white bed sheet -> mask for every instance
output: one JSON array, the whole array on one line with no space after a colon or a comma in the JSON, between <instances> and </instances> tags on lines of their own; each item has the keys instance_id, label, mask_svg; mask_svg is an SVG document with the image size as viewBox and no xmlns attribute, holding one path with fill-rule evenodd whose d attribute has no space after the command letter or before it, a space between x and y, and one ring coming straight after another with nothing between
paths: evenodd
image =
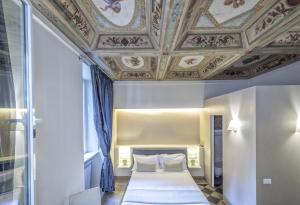
<instances>
[{"instance_id":1,"label":"white bed sheet","mask_svg":"<svg viewBox=\"0 0 300 205\"><path fill-rule=\"evenodd\" d=\"M133 172L131 179L129 183L125 194L123 198L122 205L188 205L208 205L209 203L206 198L197 185L188 171L182 172Z\"/></svg>"}]
</instances>

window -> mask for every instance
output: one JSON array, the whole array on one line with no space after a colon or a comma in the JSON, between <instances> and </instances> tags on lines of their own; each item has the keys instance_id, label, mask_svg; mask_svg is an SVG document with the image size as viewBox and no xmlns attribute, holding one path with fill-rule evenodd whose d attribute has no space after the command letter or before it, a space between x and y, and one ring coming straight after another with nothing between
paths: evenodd
<instances>
[{"instance_id":1,"label":"window","mask_svg":"<svg viewBox=\"0 0 300 205\"><path fill-rule=\"evenodd\" d=\"M0 45L0 57L1 61L0 72L0 205L31 205L34 201L33 185L32 146L33 141L32 128L31 86L30 47L30 9L25 0L0 1L0 34L1 38Z\"/></svg>"},{"instance_id":2,"label":"window","mask_svg":"<svg viewBox=\"0 0 300 205\"><path fill-rule=\"evenodd\" d=\"M84 149L84 153L98 152L98 140L94 122L94 116L93 99L93 95L91 78L90 67L84 63L83 64L83 125Z\"/></svg>"}]
</instances>

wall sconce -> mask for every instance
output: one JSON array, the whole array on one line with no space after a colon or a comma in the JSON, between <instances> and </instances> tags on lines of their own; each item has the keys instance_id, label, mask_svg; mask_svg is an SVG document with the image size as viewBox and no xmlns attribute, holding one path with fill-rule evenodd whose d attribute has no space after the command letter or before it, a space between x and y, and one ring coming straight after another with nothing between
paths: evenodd
<instances>
[{"instance_id":1,"label":"wall sconce","mask_svg":"<svg viewBox=\"0 0 300 205\"><path fill-rule=\"evenodd\" d=\"M118 167L121 168L130 168L131 164L131 148L128 146L120 146L118 150L119 158Z\"/></svg>"},{"instance_id":2,"label":"wall sconce","mask_svg":"<svg viewBox=\"0 0 300 205\"><path fill-rule=\"evenodd\" d=\"M297 121L296 128L296 132L299 133L300 133L300 116L299 116Z\"/></svg>"},{"instance_id":3,"label":"wall sconce","mask_svg":"<svg viewBox=\"0 0 300 205\"><path fill-rule=\"evenodd\" d=\"M200 151L199 146L191 146L187 148L188 165L189 168L201 167L200 166L199 151L199 149Z\"/></svg>"},{"instance_id":4,"label":"wall sconce","mask_svg":"<svg viewBox=\"0 0 300 205\"><path fill-rule=\"evenodd\" d=\"M236 132L239 128L241 124L238 120L231 120L229 124L228 129L229 131L233 131Z\"/></svg>"}]
</instances>

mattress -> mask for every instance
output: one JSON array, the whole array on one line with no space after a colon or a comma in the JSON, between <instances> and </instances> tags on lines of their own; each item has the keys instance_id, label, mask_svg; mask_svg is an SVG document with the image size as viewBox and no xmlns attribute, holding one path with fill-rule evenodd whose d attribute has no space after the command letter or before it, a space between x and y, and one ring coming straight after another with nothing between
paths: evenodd
<instances>
[{"instance_id":1,"label":"mattress","mask_svg":"<svg viewBox=\"0 0 300 205\"><path fill-rule=\"evenodd\" d=\"M198 205L208 205L209 203L206 198L197 185L188 171L182 172L133 172L133 173L122 201L122 205L177 205L191 205L189 204Z\"/></svg>"}]
</instances>

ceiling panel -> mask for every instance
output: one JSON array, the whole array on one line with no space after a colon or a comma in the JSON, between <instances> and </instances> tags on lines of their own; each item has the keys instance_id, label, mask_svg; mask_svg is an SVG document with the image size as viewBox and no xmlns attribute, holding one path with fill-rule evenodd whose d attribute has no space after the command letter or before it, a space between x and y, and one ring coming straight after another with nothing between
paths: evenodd
<instances>
[{"instance_id":1,"label":"ceiling panel","mask_svg":"<svg viewBox=\"0 0 300 205\"><path fill-rule=\"evenodd\" d=\"M104 72L114 80L198 80L241 79L250 78L273 70L295 61L299 60L300 48L300 0L164 0L31 0L32 4L36 10L46 17L85 53L97 63Z\"/></svg>"}]
</instances>

